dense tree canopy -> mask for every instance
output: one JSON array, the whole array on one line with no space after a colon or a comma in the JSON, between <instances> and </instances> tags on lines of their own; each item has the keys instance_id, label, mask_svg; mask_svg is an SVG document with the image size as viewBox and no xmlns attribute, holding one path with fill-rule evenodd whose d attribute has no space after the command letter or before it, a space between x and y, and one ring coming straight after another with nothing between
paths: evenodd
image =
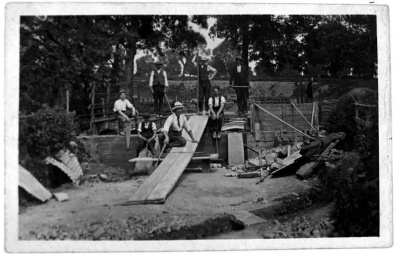
<instances>
[{"instance_id":1,"label":"dense tree canopy","mask_svg":"<svg viewBox=\"0 0 396 254\"><path fill-rule=\"evenodd\" d=\"M376 30L376 17L368 15L324 16L318 15L294 15L286 16L264 15L224 15L216 17L217 21L211 29L211 35L226 39L222 44L228 43L231 49L236 49L235 54L241 54L246 64L254 60L257 64L256 71L262 70L267 74L274 76L282 75L283 70L291 66L299 72L306 74L329 74L334 76L351 73L358 75L374 75L376 71L377 55ZM321 73L315 73L319 69Z\"/></svg>"},{"instance_id":2,"label":"dense tree canopy","mask_svg":"<svg viewBox=\"0 0 396 254\"><path fill-rule=\"evenodd\" d=\"M203 37L190 29L189 21L195 22L203 28L207 27L206 17L189 17L185 15L171 16L144 15L139 16L55 16L41 17L25 16L21 18L20 85L21 111L27 113L37 110L45 103L51 106L62 103L62 96L67 88L76 96L83 96L88 98L89 86L94 82L98 85L110 83L118 84L127 89L128 95L132 96L134 62L137 50L149 50L155 52L161 56L164 49L175 48L181 51L188 49L205 42Z\"/></svg>"}]
</instances>

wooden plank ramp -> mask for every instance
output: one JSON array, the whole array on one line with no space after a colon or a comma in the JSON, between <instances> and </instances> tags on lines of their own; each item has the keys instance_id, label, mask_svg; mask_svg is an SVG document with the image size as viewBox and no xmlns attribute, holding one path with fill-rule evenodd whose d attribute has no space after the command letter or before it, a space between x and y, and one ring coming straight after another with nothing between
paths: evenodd
<instances>
[{"instance_id":1,"label":"wooden plank ramp","mask_svg":"<svg viewBox=\"0 0 396 254\"><path fill-rule=\"evenodd\" d=\"M173 148L169 154L155 170L152 174L129 200L122 205L147 204L159 204L164 203L166 199L174 187L193 156L198 145L198 143L193 143L187 133L184 130L182 135L187 141L186 146L182 147ZM204 131L208 120L208 116L191 116L188 121L192 129L195 139L200 140Z\"/></svg>"},{"instance_id":2,"label":"wooden plank ramp","mask_svg":"<svg viewBox=\"0 0 396 254\"><path fill-rule=\"evenodd\" d=\"M244 155L243 138L242 133L232 132L228 134L228 164L231 165L239 165L244 164Z\"/></svg>"}]
</instances>

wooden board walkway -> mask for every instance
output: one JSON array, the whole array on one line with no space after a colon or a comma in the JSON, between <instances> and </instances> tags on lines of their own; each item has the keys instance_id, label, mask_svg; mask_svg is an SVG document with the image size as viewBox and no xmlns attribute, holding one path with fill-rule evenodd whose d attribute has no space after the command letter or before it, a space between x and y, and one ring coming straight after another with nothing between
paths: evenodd
<instances>
[{"instance_id":1,"label":"wooden board walkway","mask_svg":"<svg viewBox=\"0 0 396 254\"><path fill-rule=\"evenodd\" d=\"M147 204L163 204L185 169L192 158L199 143L193 143L187 133L184 130L182 136L188 141L185 147L172 148L171 152L155 170L152 174L129 200L122 205ZM200 140L204 131L208 120L208 116L191 116L188 122L190 125L195 139Z\"/></svg>"},{"instance_id":2,"label":"wooden board walkway","mask_svg":"<svg viewBox=\"0 0 396 254\"><path fill-rule=\"evenodd\" d=\"M244 164L244 155L243 138L242 133L232 132L233 133L228 133L228 164L231 165L239 165Z\"/></svg>"}]
</instances>

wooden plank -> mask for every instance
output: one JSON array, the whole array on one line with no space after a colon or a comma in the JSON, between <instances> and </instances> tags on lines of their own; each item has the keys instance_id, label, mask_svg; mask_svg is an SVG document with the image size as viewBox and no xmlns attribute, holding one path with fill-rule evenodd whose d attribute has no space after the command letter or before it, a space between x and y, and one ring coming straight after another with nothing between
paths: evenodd
<instances>
[{"instance_id":1,"label":"wooden plank","mask_svg":"<svg viewBox=\"0 0 396 254\"><path fill-rule=\"evenodd\" d=\"M29 193L40 200L40 201L44 202L51 198L52 194L36 179L33 175L20 165L19 166L19 183L18 185L24 189Z\"/></svg>"},{"instance_id":2,"label":"wooden plank","mask_svg":"<svg viewBox=\"0 0 396 254\"><path fill-rule=\"evenodd\" d=\"M261 137L260 127L260 123L257 123L257 121L254 125L255 129L254 127L255 133L255 139L256 141L260 141Z\"/></svg>"},{"instance_id":3,"label":"wooden plank","mask_svg":"<svg viewBox=\"0 0 396 254\"><path fill-rule=\"evenodd\" d=\"M269 114L273 117L277 119L281 122L285 124L294 129L301 134L311 139L316 139L306 134L300 130L298 129L286 122L276 116L272 114ZM260 106L256 104L255 104L258 108L265 112L269 112L268 111Z\"/></svg>"},{"instance_id":4,"label":"wooden plank","mask_svg":"<svg viewBox=\"0 0 396 254\"><path fill-rule=\"evenodd\" d=\"M188 134L184 131L182 135L188 140L186 146L182 147L172 148L171 153L167 155L167 156L153 173L144 183L132 197L127 201L126 205L131 204L137 204L154 203L154 200L150 200L149 196L161 182L163 178L169 171L173 171L174 176L166 178L174 181L173 185L171 184L170 188L173 188L185 167L181 169L179 165L179 158L189 157L187 151L190 152L190 160L193 155L198 144L191 142ZM199 141L208 120L208 116L191 116L188 122L192 128L193 136ZM164 200L170 191L164 195L165 196ZM165 186L169 188L169 185Z\"/></svg>"},{"instance_id":5,"label":"wooden plank","mask_svg":"<svg viewBox=\"0 0 396 254\"><path fill-rule=\"evenodd\" d=\"M137 192L133 194L129 200L128 199L127 204L143 204L147 201L146 200L151 192L158 184L167 172L175 162L176 160L179 156L179 154L170 154L167 156L167 160L164 160L160 165L151 175L137 191Z\"/></svg>"},{"instance_id":6,"label":"wooden plank","mask_svg":"<svg viewBox=\"0 0 396 254\"><path fill-rule=\"evenodd\" d=\"M295 108L298 113L306 122L314 131L316 131L315 129L310 123L300 110L292 103L290 104Z\"/></svg>"},{"instance_id":7,"label":"wooden plank","mask_svg":"<svg viewBox=\"0 0 396 254\"><path fill-rule=\"evenodd\" d=\"M228 164L231 165L240 165L244 163L244 155L243 140L242 133L228 133Z\"/></svg>"},{"instance_id":8,"label":"wooden plank","mask_svg":"<svg viewBox=\"0 0 396 254\"><path fill-rule=\"evenodd\" d=\"M148 162L156 161L159 159L157 158L148 157L142 156L143 157L138 156L140 157L134 158L129 160L129 162ZM218 154L213 154L206 156L202 156L192 157L191 160L207 160L216 159L218 158ZM159 160L161 161L167 159L165 158L160 158Z\"/></svg>"},{"instance_id":9,"label":"wooden plank","mask_svg":"<svg viewBox=\"0 0 396 254\"><path fill-rule=\"evenodd\" d=\"M172 167L168 171L159 183L150 194L147 200L149 201L163 203L166 199L174 187L193 156L195 151L198 147L198 143L193 143L188 141L185 147L179 148L173 148L176 150L182 150L178 158ZM205 129L208 120L208 116L194 116L189 119L189 123L192 129L193 134L196 139L200 140ZM183 137L187 140L191 140L188 134L184 132Z\"/></svg>"}]
</instances>

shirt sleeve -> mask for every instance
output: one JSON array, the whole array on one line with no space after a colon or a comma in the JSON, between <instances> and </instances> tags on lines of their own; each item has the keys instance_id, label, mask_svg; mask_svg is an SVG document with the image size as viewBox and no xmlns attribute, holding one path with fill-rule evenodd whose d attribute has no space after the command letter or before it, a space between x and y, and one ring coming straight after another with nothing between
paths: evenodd
<instances>
[{"instance_id":1,"label":"shirt sleeve","mask_svg":"<svg viewBox=\"0 0 396 254\"><path fill-rule=\"evenodd\" d=\"M116 112L120 109L118 101L119 100L115 101L114 106L114 107L113 111Z\"/></svg>"},{"instance_id":2,"label":"shirt sleeve","mask_svg":"<svg viewBox=\"0 0 396 254\"><path fill-rule=\"evenodd\" d=\"M208 105L213 105L213 100L211 96L208 101Z\"/></svg>"},{"instance_id":3,"label":"shirt sleeve","mask_svg":"<svg viewBox=\"0 0 396 254\"><path fill-rule=\"evenodd\" d=\"M173 115L172 115L168 117L163 127L163 131L169 132L169 130L172 124L173 119Z\"/></svg>"},{"instance_id":4,"label":"shirt sleeve","mask_svg":"<svg viewBox=\"0 0 396 254\"><path fill-rule=\"evenodd\" d=\"M216 69L209 65L207 65L207 70L211 72L216 72Z\"/></svg>"},{"instance_id":5,"label":"shirt sleeve","mask_svg":"<svg viewBox=\"0 0 396 254\"><path fill-rule=\"evenodd\" d=\"M165 86L168 87L169 87L167 76L166 71L163 71L163 74L165 82Z\"/></svg>"},{"instance_id":6,"label":"shirt sleeve","mask_svg":"<svg viewBox=\"0 0 396 254\"><path fill-rule=\"evenodd\" d=\"M224 104L226 103L225 97L223 96L221 96L221 103Z\"/></svg>"},{"instance_id":7,"label":"shirt sleeve","mask_svg":"<svg viewBox=\"0 0 396 254\"><path fill-rule=\"evenodd\" d=\"M183 122L184 122L183 126L187 132L191 131L191 128L188 122L186 117L184 115L180 116L183 118Z\"/></svg>"},{"instance_id":8,"label":"shirt sleeve","mask_svg":"<svg viewBox=\"0 0 396 254\"><path fill-rule=\"evenodd\" d=\"M139 123L137 131L140 132L142 132L142 123L143 122Z\"/></svg>"},{"instance_id":9,"label":"shirt sleeve","mask_svg":"<svg viewBox=\"0 0 396 254\"><path fill-rule=\"evenodd\" d=\"M197 66L196 57L196 55L195 55L192 60L192 64L195 66Z\"/></svg>"},{"instance_id":10,"label":"shirt sleeve","mask_svg":"<svg viewBox=\"0 0 396 254\"><path fill-rule=\"evenodd\" d=\"M155 131L157 130L156 126L154 122L152 122L152 130Z\"/></svg>"},{"instance_id":11,"label":"shirt sleeve","mask_svg":"<svg viewBox=\"0 0 396 254\"><path fill-rule=\"evenodd\" d=\"M152 87L153 85L153 81L154 71L151 71L150 79L149 83L149 87Z\"/></svg>"},{"instance_id":12,"label":"shirt sleeve","mask_svg":"<svg viewBox=\"0 0 396 254\"><path fill-rule=\"evenodd\" d=\"M134 109L133 105L128 101L130 100L125 99L127 108L130 108L134 110Z\"/></svg>"}]
</instances>

